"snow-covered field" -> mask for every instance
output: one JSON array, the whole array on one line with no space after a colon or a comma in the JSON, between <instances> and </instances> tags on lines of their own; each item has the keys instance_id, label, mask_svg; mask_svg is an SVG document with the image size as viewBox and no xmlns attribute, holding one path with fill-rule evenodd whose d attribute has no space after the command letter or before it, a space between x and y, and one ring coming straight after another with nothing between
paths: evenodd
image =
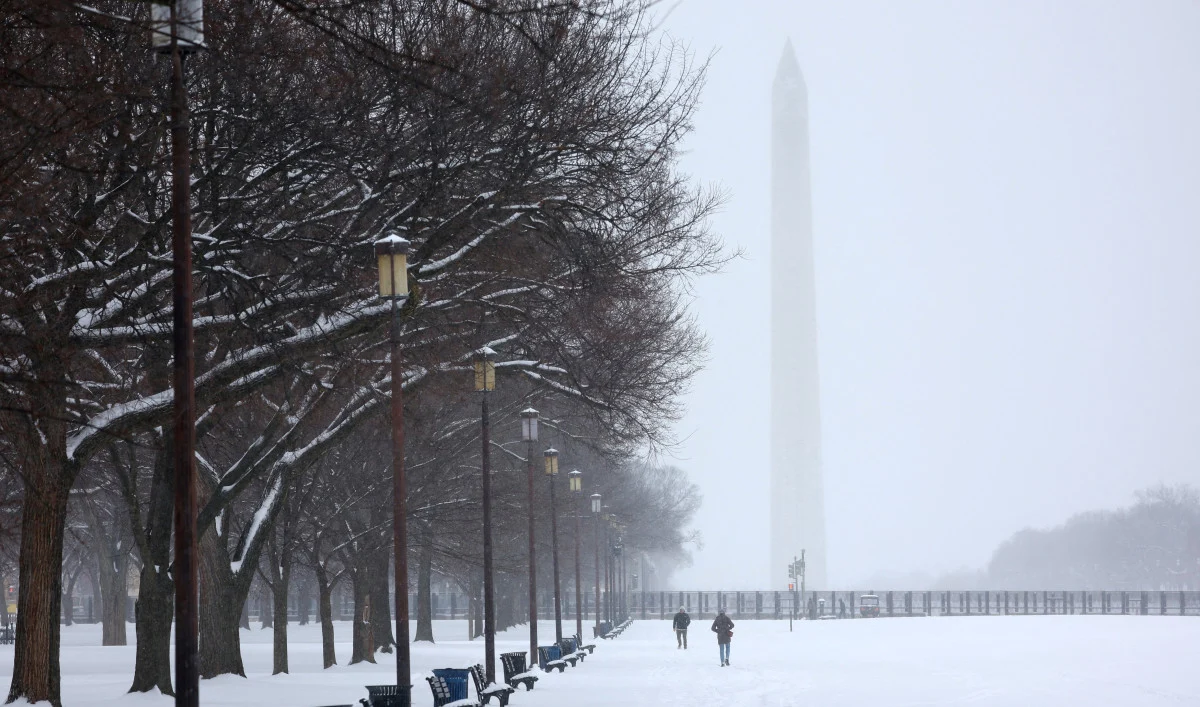
<instances>
[{"instance_id":1,"label":"snow-covered field","mask_svg":"<svg viewBox=\"0 0 1200 707\"><path fill-rule=\"evenodd\" d=\"M595 655L564 674L543 675L534 692L514 695L512 707L592 707L626 705L731 706L816 706L1007 705L1026 707L1200 705L1200 619L1186 617L1034 616L1018 617L925 618L798 622L790 634L787 622L740 621L735 629L730 668L719 668L715 641L706 621L693 622L690 650L678 650L668 621L639 621L615 641L599 641ZM362 685L391 682L395 667L391 655L380 655L381 663L320 669L319 627L289 627L291 675L271 676L271 630L243 631L243 654L249 679L230 677L202 682L202 705L265 705L310 706L353 703L365 695ZM133 647L101 648L99 626L81 625L64 628L62 664L64 706L166 707L172 700L161 696L125 695L132 675ZM467 642L465 622L436 622L437 645L414 645L414 706L433 704L424 676L433 667L460 667L483 660L483 641ZM497 652L523 649L528 635L518 627L498 638ZM11 673L12 646L0 646L0 679L7 688ZM338 643L339 661L349 660L350 645ZM553 622L541 622L540 635L553 636ZM349 625L338 624L337 636L349 637Z\"/></svg>"}]
</instances>

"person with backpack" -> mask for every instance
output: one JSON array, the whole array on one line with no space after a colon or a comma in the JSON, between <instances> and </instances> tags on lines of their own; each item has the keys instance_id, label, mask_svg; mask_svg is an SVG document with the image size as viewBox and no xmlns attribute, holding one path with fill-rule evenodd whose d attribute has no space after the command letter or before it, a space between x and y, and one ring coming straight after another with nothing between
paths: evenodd
<instances>
[{"instance_id":1,"label":"person with backpack","mask_svg":"<svg viewBox=\"0 0 1200 707\"><path fill-rule=\"evenodd\" d=\"M678 612L674 617L673 622L673 628L677 637L677 649L687 649L687 630L691 620L684 607L681 606Z\"/></svg>"},{"instance_id":2,"label":"person with backpack","mask_svg":"<svg viewBox=\"0 0 1200 707\"><path fill-rule=\"evenodd\" d=\"M722 667L729 665L729 661L730 645L734 624L723 608L718 610L718 615L712 625L711 630L717 634L720 657Z\"/></svg>"}]
</instances>

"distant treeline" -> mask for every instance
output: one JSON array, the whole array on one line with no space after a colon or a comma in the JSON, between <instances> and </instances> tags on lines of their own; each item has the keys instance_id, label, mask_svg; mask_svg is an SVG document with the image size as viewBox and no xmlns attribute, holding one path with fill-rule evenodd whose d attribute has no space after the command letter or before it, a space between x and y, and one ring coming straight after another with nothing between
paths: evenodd
<instances>
[{"instance_id":1,"label":"distant treeline","mask_svg":"<svg viewBox=\"0 0 1200 707\"><path fill-rule=\"evenodd\" d=\"M1172 590L1200 588L1200 495L1194 487L1182 486L1158 486L1139 493L1133 505L1124 509L1086 512L1072 517L1061 526L1045 530L1026 529L1018 532L998 547L990 560L985 577L976 577L995 588L1130 589Z\"/></svg>"}]
</instances>

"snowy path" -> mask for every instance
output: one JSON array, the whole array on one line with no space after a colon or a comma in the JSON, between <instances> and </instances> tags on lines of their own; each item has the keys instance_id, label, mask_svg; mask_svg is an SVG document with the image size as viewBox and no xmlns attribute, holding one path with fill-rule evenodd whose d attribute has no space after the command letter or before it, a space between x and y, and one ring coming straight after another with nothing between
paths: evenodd
<instances>
[{"instance_id":1,"label":"snowy path","mask_svg":"<svg viewBox=\"0 0 1200 707\"><path fill-rule=\"evenodd\" d=\"M690 651L677 650L668 621L638 621L616 641L597 641L597 652L578 668L542 676L534 692L514 695L512 707L594 707L618 705L761 707L804 705L863 707L934 705L1018 706L1023 707L1200 705L1200 619L1185 617L1108 617L1034 616L798 622L790 634L786 622L738 622L729 668L718 667L716 644L706 621L693 622ZM390 655L379 655L381 663L320 670L319 627L290 626L292 675L271 677L271 630L243 631L243 653L249 679L227 677L202 683L202 705L319 705L356 703L364 685L391 682L394 668ZM65 707L167 707L172 701L161 696L124 695L132 675L133 647L100 648L98 625L64 628L63 691ZM433 704L422 676L435 667L456 667L482 661L482 641L466 642L464 622L436 622L437 645L414 645L414 706ZM519 627L499 637L497 651L521 650L527 643ZM0 679L6 687L11 675L12 646L0 646ZM349 644L338 643L339 661L349 660ZM553 636L553 622L540 623L541 636ZM349 636L349 625L338 623L337 636Z\"/></svg>"}]
</instances>

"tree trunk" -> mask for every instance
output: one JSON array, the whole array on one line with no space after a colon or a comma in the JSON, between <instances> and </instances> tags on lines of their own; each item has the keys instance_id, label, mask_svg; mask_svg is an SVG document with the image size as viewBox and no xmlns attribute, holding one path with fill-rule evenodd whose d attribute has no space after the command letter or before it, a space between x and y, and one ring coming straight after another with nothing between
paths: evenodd
<instances>
[{"instance_id":1,"label":"tree trunk","mask_svg":"<svg viewBox=\"0 0 1200 707\"><path fill-rule=\"evenodd\" d=\"M274 625L273 648L274 661L273 674L289 673L288 664L287 626L288 598L291 570L290 555L285 552L280 562L280 574L276 578L272 587L274 603Z\"/></svg>"},{"instance_id":2,"label":"tree trunk","mask_svg":"<svg viewBox=\"0 0 1200 707\"><path fill-rule=\"evenodd\" d=\"M433 535L430 528L422 528L420 553L418 566L417 620L413 642L425 641L433 643L431 593L432 562L433 546Z\"/></svg>"},{"instance_id":3,"label":"tree trunk","mask_svg":"<svg viewBox=\"0 0 1200 707\"><path fill-rule=\"evenodd\" d=\"M115 558L101 559L98 584L102 603L101 617L102 621L102 646L123 646L127 644L126 621L128 554L121 554Z\"/></svg>"},{"instance_id":4,"label":"tree trunk","mask_svg":"<svg viewBox=\"0 0 1200 707\"><path fill-rule=\"evenodd\" d=\"M375 663L372 635L373 629L370 617L370 585L368 577L369 572L365 567L361 567L356 571L352 573L352 583L354 596L355 614L353 625L353 651L350 665L365 661Z\"/></svg>"},{"instance_id":5,"label":"tree trunk","mask_svg":"<svg viewBox=\"0 0 1200 707\"><path fill-rule=\"evenodd\" d=\"M311 598L311 593L312 585L311 580L306 579L298 585L298 624L302 626L309 624L309 613Z\"/></svg>"},{"instance_id":6,"label":"tree trunk","mask_svg":"<svg viewBox=\"0 0 1200 707\"><path fill-rule=\"evenodd\" d=\"M321 627L323 655L323 668L327 669L337 664L334 637L334 628L332 614L332 589L328 580L328 575L322 563L317 563L316 575L319 598L319 612Z\"/></svg>"},{"instance_id":7,"label":"tree trunk","mask_svg":"<svg viewBox=\"0 0 1200 707\"><path fill-rule=\"evenodd\" d=\"M61 598L61 612L63 625L68 626L72 626L74 622L73 617L73 597L75 585L80 571L80 567L76 567L70 574Z\"/></svg>"},{"instance_id":8,"label":"tree trunk","mask_svg":"<svg viewBox=\"0 0 1200 707\"><path fill-rule=\"evenodd\" d=\"M395 642L392 626L392 613L393 605L389 588L390 565L387 546L371 554L375 562L368 575L372 608L371 612L372 634L374 649L386 653L391 653Z\"/></svg>"},{"instance_id":9,"label":"tree trunk","mask_svg":"<svg viewBox=\"0 0 1200 707\"><path fill-rule=\"evenodd\" d=\"M215 527L210 527L200 540L200 578L201 582L199 626L200 676L206 679L225 674L245 675L240 650L239 620L249 587L241 587L230 566L223 538L218 535Z\"/></svg>"},{"instance_id":10,"label":"tree trunk","mask_svg":"<svg viewBox=\"0 0 1200 707\"><path fill-rule=\"evenodd\" d=\"M157 454L145 525L141 530L143 547L138 597L135 607L136 654L134 679L129 692L147 692L157 687L163 694L172 695L171 631L174 613L174 583L167 571L169 562L173 517L174 476L169 434ZM134 518L130 526L140 526L140 522ZM136 506L131 508L136 517L138 510Z\"/></svg>"},{"instance_id":11,"label":"tree trunk","mask_svg":"<svg viewBox=\"0 0 1200 707\"><path fill-rule=\"evenodd\" d=\"M260 629L273 628L273 595L270 587L264 586L258 598L259 610L259 616L261 624Z\"/></svg>"},{"instance_id":12,"label":"tree trunk","mask_svg":"<svg viewBox=\"0 0 1200 707\"><path fill-rule=\"evenodd\" d=\"M470 639L473 640L483 634L483 621L482 602L480 597L481 587L481 583L472 572L470 583L471 618L470 627Z\"/></svg>"},{"instance_id":13,"label":"tree trunk","mask_svg":"<svg viewBox=\"0 0 1200 707\"><path fill-rule=\"evenodd\" d=\"M136 656L134 677L129 692L146 692L156 687L164 694L173 695L172 682L172 666L170 654L174 604L174 582L163 572L157 572L148 562L141 571L138 597L135 607Z\"/></svg>"},{"instance_id":14,"label":"tree trunk","mask_svg":"<svg viewBox=\"0 0 1200 707\"><path fill-rule=\"evenodd\" d=\"M10 622L10 616L8 610L8 603L7 588L9 585L9 579L7 575L0 574L0 626L8 626Z\"/></svg>"},{"instance_id":15,"label":"tree trunk","mask_svg":"<svg viewBox=\"0 0 1200 707\"><path fill-rule=\"evenodd\" d=\"M21 428L16 441L26 482L22 504L18 607L11 681L8 702L24 698L31 703L47 701L56 707L60 707L60 651L61 629L59 621L65 524L69 494L74 478L74 468L66 462L65 426L62 408L43 398L29 414L20 416L13 428Z\"/></svg>"}]
</instances>

